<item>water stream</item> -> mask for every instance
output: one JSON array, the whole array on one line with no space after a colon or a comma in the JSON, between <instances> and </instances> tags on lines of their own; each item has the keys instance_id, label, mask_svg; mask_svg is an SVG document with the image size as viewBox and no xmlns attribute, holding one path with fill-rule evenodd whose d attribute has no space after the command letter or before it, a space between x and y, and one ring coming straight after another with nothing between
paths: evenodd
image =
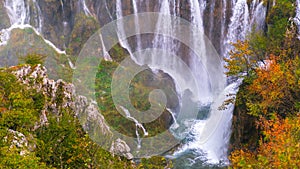
<instances>
[{"instance_id":1,"label":"water stream","mask_svg":"<svg viewBox=\"0 0 300 169\"><path fill-rule=\"evenodd\" d=\"M154 35L151 40L151 46L148 47L163 49L161 56L150 56L146 58L136 56L134 52L143 50L144 40L142 35L136 35L136 39L133 44L126 38L124 24L117 24L119 41L121 46L128 51L133 61L140 65L147 65L154 70L164 67L163 71L172 77L177 85L181 84L185 84L188 80L180 76L181 70L186 70L186 65L192 72L197 82L198 88L200 89L198 93L194 93L197 97L196 101L199 106L199 118L188 121L180 121L176 120L178 112L169 109L174 122L173 126L174 134L180 134L175 131L180 125L187 124L191 127L191 131L178 149L174 154L169 155L170 158L176 159L175 166L179 168L200 168L207 164L212 164L227 163L227 149L231 130L230 130L232 114L234 106L230 105L224 110L217 109L227 98L227 94L235 94L241 81L238 81L223 87L217 89L212 87L214 83L222 83L226 80L225 77L216 77L211 74L216 72L209 72L208 69L212 64L219 64L210 62L210 54L207 50L207 45L204 38L192 30L186 30L190 32L189 38L194 48L200 48L201 54L197 57L194 52L190 50L185 53L186 64L179 63L177 57L170 57L170 54L180 54L181 44L167 37L160 35ZM220 30L220 37L217 43L221 46L219 53L221 54L220 59L223 57L228 57L228 53L232 48L229 42L234 42L245 39L254 26L258 30L264 30L267 9L262 0L185 0L184 3L189 5L184 6L182 0L158 0L153 8L163 14L157 21L156 28L157 32L167 32L171 36L176 34L171 15L179 16L188 15L185 19L189 20L193 24L202 32L208 32L208 37L212 38L214 34L214 29L217 25ZM37 0L5 0L4 5L10 20L10 27L1 30L1 40L0 45L6 45L9 39L12 30L17 28L21 29L32 28L37 35L43 36L43 27L46 21L43 17L41 9ZM112 1L116 4L113 4L108 0L103 3L103 12L107 12L110 20L117 19L121 19L125 14L124 10L125 1L121 0ZM130 0L132 6L130 8L132 14L136 14L144 12L153 12L151 7L152 0ZM131 116L129 111L121 107L128 119L131 119L136 125L136 135L138 139L137 146L142 146L142 137L138 130L143 130L144 137L148 134L143 125ZM90 1L82 0L78 0L79 7L79 11L83 11L85 15L95 17L94 10ZM63 25L64 36L67 36L67 25L73 23L65 16L68 1L60 0L56 2L61 5L63 20ZM300 0L296 0L297 4L296 13L294 20L298 28L300 40ZM216 25L217 17L214 16L214 12L220 4L216 3L222 3L221 21ZM176 88L178 96L181 99L185 90L189 90L194 92L188 83L184 88ZM136 16L133 23L135 31L139 33L141 24ZM52 43L44 38L44 41L56 50L59 54L66 54ZM104 46L102 46L104 55L106 60L112 60ZM216 129L214 132L208 131L205 126L211 126ZM205 10L211 11L208 16L203 15ZM220 70L216 73L222 74L224 70ZM35 5L30 8L30 1ZM75 67L70 61L70 66L75 69ZM209 23L209 27L205 27L205 23ZM185 15L184 7L188 8ZM220 84L216 86L221 86L226 84ZM212 133L211 135L207 136L208 133ZM204 136L208 139L203 140Z\"/></svg>"}]
</instances>

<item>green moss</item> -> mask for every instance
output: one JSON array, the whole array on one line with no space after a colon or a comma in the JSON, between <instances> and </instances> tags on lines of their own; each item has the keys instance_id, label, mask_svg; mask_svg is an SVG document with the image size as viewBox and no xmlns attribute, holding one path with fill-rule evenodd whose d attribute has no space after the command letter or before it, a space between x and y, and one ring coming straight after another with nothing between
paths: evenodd
<instances>
[{"instance_id":1,"label":"green moss","mask_svg":"<svg viewBox=\"0 0 300 169\"><path fill-rule=\"evenodd\" d=\"M78 55L83 46L90 37L98 30L100 26L98 22L95 18L87 16L83 13L80 13L76 15L75 19L75 23L73 29L71 33L67 52L72 56L71 59L74 63L76 60L76 58Z\"/></svg>"},{"instance_id":2,"label":"green moss","mask_svg":"<svg viewBox=\"0 0 300 169\"><path fill-rule=\"evenodd\" d=\"M136 127L134 122L122 116L117 110L111 96L111 90L112 76L115 70L118 66L117 62L102 61L99 67L95 82L96 86L96 96L99 107L106 120L109 124L111 126L119 132L127 135L132 137L136 137L135 131ZM139 110L147 110L150 108L150 104L148 100L149 93L155 88L146 85L142 81L154 75L150 71L146 71L146 73L141 75L136 78L132 80L130 90L130 97L132 105ZM158 119L153 122L145 124L144 125L148 132L149 132L149 136L154 136L159 133L163 132L169 127L169 123L166 119L170 119L170 114L166 109ZM126 96L118 96L122 97L126 98Z\"/></svg>"},{"instance_id":3,"label":"green moss","mask_svg":"<svg viewBox=\"0 0 300 169\"><path fill-rule=\"evenodd\" d=\"M31 65L44 64L46 57L46 56L39 54L32 53L28 54L29 55L19 57L20 63L28 64Z\"/></svg>"},{"instance_id":4,"label":"green moss","mask_svg":"<svg viewBox=\"0 0 300 169\"><path fill-rule=\"evenodd\" d=\"M124 48L123 49L119 43L117 45L113 46L113 47L109 52L111 57L115 62L119 63L123 61L126 57L130 56L128 52L128 50L127 52Z\"/></svg>"}]
</instances>

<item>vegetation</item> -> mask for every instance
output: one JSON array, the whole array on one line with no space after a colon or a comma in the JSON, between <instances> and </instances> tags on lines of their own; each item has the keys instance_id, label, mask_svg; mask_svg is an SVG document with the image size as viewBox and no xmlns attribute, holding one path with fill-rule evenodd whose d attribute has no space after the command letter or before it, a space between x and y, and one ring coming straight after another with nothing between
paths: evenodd
<instances>
[{"instance_id":1,"label":"vegetation","mask_svg":"<svg viewBox=\"0 0 300 169\"><path fill-rule=\"evenodd\" d=\"M271 6L274 0L263 0L268 8L265 30L258 31L254 28L245 41L238 41L232 44L234 48L230 53L230 58L226 60L227 77L244 79L236 99L234 124L234 133L238 133L241 140L240 145L233 147L229 157L231 163L229 168L296 168L300 166L300 45L295 25L291 19L295 14L295 0L277 0L275 6ZM103 149L92 140L83 129L73 110L68 108L61 108L62 101L63 87L59 88L54 103L60 107L57 112L46 109L52 100L51 96L46 95L32 87L34 81L41 80L32 78L29 84L25 85L13 73L25 65L19 65L10 68L0 69L0 168L87 168L91 169L96 168L137 168L141 169L172 168L172 163L163 157L158 156L134 161L113 154ZM79 13L75 18L72 31L69 40L62 36L62 41L69 41L67 53L73 56L61 55L44 43L42 37L37 35L30 28L22 30L17 29L12 32L10 46L15 49L11 55L20 55L18 51L26 51L25 56L19 58L21 63L33 66L44 63L47 54L49 61L49 70L54 78L62 78L68 81L72 80L72 70L57 65L67 65L69 57L74 63L84 43L99 28L96 19ZM136 137L136 124L121 115L114 106L111 94L111 85L113 73L120 63L128 53L118 43L109 51L114 61L102 61L98 68L95 83L91 80L85 85L96 88L96 96L99 107L107 122L119 132L132 137ZM154 81L155 75L147 69L130 82L130 95L132 106L141 111L146 111L150 106L148 98L150 91L161 86L170 93L175 92L171 82L160 82L152 86L146 85L146 81ZM166 130L172 122L169 111L165 110L159 119L148 124L143 124L151 137ZM41 125L41 117L44 113L47 117L45 124ZM34 45L26 43L28 38L35 41ZM9 49L4 46L3 53L9 53ZM83 72L89 62L87 60L87 65L83 65ZM54 0L47 0L53 4ZM49 30L55 30L50 26ZM246 125L248 130L244 131ZM172 104L176 104L176 99Z\"/></svg>"},{"instance_id":2,"label":"vegetation","mask_svg":"<svg viewBox=\"0 0 300 169\"><path fill-rule=\"evenodd\" d=\"M119 64L115 62L107 61L102 61L99 66L99 69L95 79L96 87L96 96L99 107L107 122L119 132L127 135L132 137L136 137L136 132L135 134L136 127L134 122L126 118L120 114L116 108L111 95L111 91L112 77L115 70ZM137 110L144 111L150 109L150 104L148 100L149 93L155 88L153 86L147 85L143 82L150 78L155 78L153 73L149 70L143 73L132 80L130 86L130 97L132 105L134 105ZM170 113L166 109L163 113L163 115L153 122L144 125L148 132L150 136L154 136L159 133L164 132L169 126L169 122L165 119L169 119L166 117L170 117ZM168 90L167 89L171 90L171 87L164 89ZM119 96L123 98L126 98L126 96ZM141 129L140 133L144 133Z\"/></svg>"},{"instance_id":3,"label":"vegetation","mask_svg":"<svg viewBox=\"0 0 300 169\"><path fill-rule=\"evenodd\" d=\"M23 66L17 66L10 68L0 70L0 161L0 168L91 168L163 168L168 165L172 165L162 157L143 159L137 164L120 156L114 156L109 152L103 149L91 140L82 128L77 118L72 110L67 108L61 109L56 113L46 110L47 119L47 123L37 128L41 115L51 100L48 96L36 90L31 85L34 83L28 85L22 84L12 72L19 69ZM57 93L58 100L61 94ZM57 92L64 92L62 89ZM59 99L56 104L60 104Z\"/></svg>"},{"instance_id":4,"label":"vegetation","mask_svg":"<svg viewBox=\"0 0 300 169\"><path fill-rule=\"evenodd\" d=\"M230 157L232 164L233 168L296 168L300 166L300 154L299 150L300 146L300 116L298 116L282 119L275 117L270 120L260 119L260 125L264 127L263 129L264 137L259 141L259 145L256 151L252 152L248 150L242 149L232 152Z\"/></svg>"},{"instance_id":5,"label":"vegetation","mask_svg":"<svg viewBox=\"0 0 300 169\"><path fill-rule=\"evenodd\" d=\"M30 53L32 54L27 54L29 55L25 56L19 58L21 64L22 63L23 63L31 65L43 64L46 58L46 56L40 54L34 53Z\"/></svg>"},{"instance_id":6,"label":"vegetation","mask_svg":"<svg viewBox=\"0 0 300 169\"><path fill-rule=\"evenodd\" d=\"M297 38L296 29L293 22L288 21L294 14L294 10L293 1L284 0L280 1L276 1L276 5L272 8L267 18L267 23L270 29L265 33L251 33L247 41L239 41L233 44L235 49L230 52L230 59L226 59L228 71L226 75L245 79L237 96L236 103L236 113L240 118L236 123L241 126L246 123L253 125L247 127L257 131L246 131L252 133L257 133L258 137L255 135L248 135L241 129L239 132L244 132L240 137L254 137L251 139L245 139L240 146L232 151L230 157L232 168L296 168L300 166L299 155L299 149L300 143L299 136L300 126L299 122L300 104L300 60L299 56L300 50L300 42ZM242 122L243 119L248 122Z\"/></svg>"}]
</instances>

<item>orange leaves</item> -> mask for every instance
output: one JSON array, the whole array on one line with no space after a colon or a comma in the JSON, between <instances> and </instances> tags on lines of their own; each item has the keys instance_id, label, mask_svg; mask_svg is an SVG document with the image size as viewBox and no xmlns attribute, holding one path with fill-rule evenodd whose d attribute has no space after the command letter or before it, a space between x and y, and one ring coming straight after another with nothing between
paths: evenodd
<instances>
[{"instance_id":1,"label":"orange leaves","mask_svg":"<svg viewBox=\"0 0 300 169\"><path fill-rule=\"evenodd\" d=\"M270 115L276 112L281 112L281 116L286 116L282 112L291 112L294 105L295 100L298 100L295 97L295 91L299 90L299 86L296 85L297 81L294 72L292 68L292 62L280 63L275 56L271 55L269 59L270 60L266 60L264 65L256 69L256 77L250 85L249 84L248 90L251 95L255 95L260 99L254 100L247 104L250 110L250 114L257 116L262 115L259 113L263 113L263 115L269 114ZM259 107L260 112L251 112L252 108L254 111L254 107Z\"/></svg>"},{"instance_id":2,"label":"orange leaves","mask_svg":"<svg viewBox=\"0 0 300 169\"><path fill-rule=\"evenodd\" d=\"M256 153L249 152L248 150L237 150L231 153L230 159L234 168L249 168L249 166L252 168L296 168L300 166L300 153L299 149L300 145L300 114L294 118L279 119L278 117L273 118L275 119L269 120L261 119L260 124L263 128L264 137L265 139L260 141L259 147Z\"/></svg>"},{"instance_id":3,"label":"orange leaves","mask_svg":"<svg viewBox=\"0 0 300 169\"><path fill-rule=\"evenodd\" d=\"M249 87L249 91L257 94L262 97L261 107L265 110L270 106L275 106L279 104L280 104L280 100L284 97L284 93L283 90L285 89L286 85L286 80L284 74L284 73L281 69L279 64L277 64L276 60L273 59L268 61L265 67L256 70L257 76L257 77Z\"/></svg>"},{"instance_id":4,"label":"orange leaves","mask_svg":"<svg viewBox=\"0 0 300 169\"><path fill-rule=\"evenodd\" d=\"M299 135L300 129L300 116L293 119L288 118L281 120L277 118L269 121L264 121L265 127L265 135L269 138L266 142L262 142L259 149L259 153L267 157L270 162L272 162L273 166L277 168L288 168L295 167L300 164L300 155L299 147L299 141L300 141L297 137L297 132Z\"/></svg>"}]
</instances>

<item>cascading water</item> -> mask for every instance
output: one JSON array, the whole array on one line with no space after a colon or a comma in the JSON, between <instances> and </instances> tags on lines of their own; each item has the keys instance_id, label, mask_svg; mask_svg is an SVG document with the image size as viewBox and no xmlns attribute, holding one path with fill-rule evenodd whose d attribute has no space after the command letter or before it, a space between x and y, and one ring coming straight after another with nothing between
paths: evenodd
<instances>
[{"instance_id":1,"label":"cascading water","mask_svg":"<svg viewBox=\"0 0 300 169\"><path fill-rule=\"evenodd\" d=\"M118 29L118 33L119 41L120 45L129 52L130 56L134 56L133 55L131 48L128 43L127 39L125 39L126 37L125 33L124 26L121 22L120 24L117 24ZM121 0L116 0L116 13L117 19L119 19L123 17L122 3ZM135 60L134 60L135 62L137 61Z\"/></svg>"},{"instance_id":2,"label":"cascading water","mask_svg":"<svg viewBox=\"0 0 300 169\"><path fill-rule=\"evenodd\" d=\"M214 21L214 16L215 4L215 0L211 0L210 12L210 16L208 17L210 17L209 22L210 20L210 24L209 31L210 29L208 36L210 38L211 38L214 32L213 33ZM201 5L201 2L200 3Z\"/></svg>"},{"instance_id":3,"label":"cascading water","mask_svg":"<svg viewBox=\"0 0 300 169\"><path fill-rule=\"evenodd\" d=\"M85 0L81 0L79 1L85 14L85 15L90 16L92 16L92 14L86 4L86 1Z\"/></svg>"},{"instance_id":4,"label":"cascading water","mask_svg":"<svg viewBox=\"0 0 300 169\"><path fill-rule=\"evenodd\" d=\"M9 39L11 30L18 27L29 23L30 19L29 13L29 9L28 4L26 4L24 0L22 0L10 1L6 0L4 4L5 7L7 11L10 21L11 26L10 28L1 30L1 40L0 45L5 45Z\"/></svg>"},{"instance_id":5,"label":"cascading water","mask_svg":"<svg viewBox=\"0 0 300 169\"><path fill-rule=\"evenodd\" d=\"M227 0L222 0L223 5L222 12L221 28L221 35L220 46L224 46L224 40L226 35L225 34L226 24L225 26L226 22L227 8ZM221 48L221 49L220 53L223 54L224 52L224 48Z\"/></svg>"},{"instance_id":6,"label":"cascading water","mask_svg":"<svg viewBox=\"0 0 300 169\"><path fill-rule=\"evenodd\" d=\"M189 122L192 129L185 141L184 145L170 158L175 158L179 160L184 159L183 165L177 165L182 167L202 165L203 162L214 163L222 162L227 164L227 147L229 143L230 131L232 114L234 106L233 104L229 105L226 110L219 110L219 106L227 99L229 94L234 94L238 91L238 87L242 80L240 80L230 85L220 94L216 95L211 87L211 80L208 72L205 71L205 67L210 66L209 57L206 51L206 45L203 37L199 37L191 30L190 39L194 47L201 48L201 53L200 58L195 56L193 52L189 52L189 66L197 81L198 87L202 93L197 93L200 111L208 112L208 117L203 119L195 119L191 122ZM231 48L228 42L235 42L238 40L244 40L255 24L257 30L264 28L266 12L266 8L263 3L257 0L253 0L249 8L246 0L232 0L230 5L227 0L223 0L223 19L221 22L221 41L226 43L221 45L224 51L229 51ZM146 58L138 58L133 52L127 41L120 37L124 37L124 29L122 24L118 25L119 31L119 37L122 41L121 45L128 50L133 60L140 65L147 65L154 70L164 66L164 71L170 75L174 79L176 83L180 83L178 72L172 72L172 68L182 66L175 60L168 56L168 53L162 53L161 57L150 56ZM158 32L168 32L167 35L174 35L173 28L173 24L170 15L180 15L174 1L173 5L169 0L160 0L160 5L159 12L164 15L157 19L156 28ZM203 12L207 7L205 0L189 0L190 8L190 21L202 32L204 32L203 17ZM162 49L172 53L176 53L180 45L166 37L159 35L155 35L153 41L153 47ZM230 25L226 28L226 14L228 5L233 6ZM122 5L120 0L117 0L116 9L118 19L122 17ZM215 130L205 142L201 137L211 133L208 128L215 128ZM132 0L134 15L138 12L137 0ZM182 89L176 88L180 99L182 96L183 91L190 88ZM136 50L140 50L140 36L137 34L137 45ZM138 33L140 25L139 21L135 20L135 28ZM176 125L180 125L187 122L176 121ZM211 11L214 11L215 4L209 6ZM177 114L171 110L173 119ZM210 20L210 25L213 25L213 21ZM225 29L229 30L225 35ZM211 35L213 30L209 30ZM206 125L211 127L205 127Z\"/></svg>"},{"instance_id":7,"label":"cascading water","mask_svg":"<svg viewBox=\"0 0 300 169\"><path fill-rule=\"evenodd\" d=\"M191 30L191 38L190 38L195 49L196 48L201 48L200 51L202 52L200 55L201 58L195 56L194 57L192 51L190 54L191 58L189 63L192 70L197 80L198 78L198 84L200 89L198 96L201 96L200 100L202 104L206 104L212 101L211 95L212 97L210 86L209 76L203 66L207 66L207 61L206 48L205 43L204 36L201 35L201 36L197 35L194 30ZM203 34L204 35L203 18L203 12L206 6L206 2L202 0L198 1L199 0L190 0L191 8L191 21Z\"/></svg>"},{"instance_id":8,"label":"cascading water","mask_svg":"<svg viewBox=\"0 0 300 169\"><path fill-rule=\"evenodd\" d=\"M231 23L230 23L228 32L227 37L227 44L225 44L225 57L228 57L228 52L232 49L230 44L228 43L233 42L233 43L238 41L236 40L245 40L246 37L250 32L254 25L256 28L256 30L261 30L264 28L267 8L263 5L263 1L255 0L252 1L250 7L250 12L247 2L247 0L237 0L235 4L233 0L233 15L231 18Z\"/></svg>"},{"instance_id":9,"label":"cascading water","mask_svg":"<svg viewBox=\"0 0 300 169\"><path fill-rule=\"evenodd\" d=\"M207 118L194 119L190 125L192 129L186 140L176 153L172 157L179 160L183 159L184 163L181 167L192 166L195 168L205 161L212 163L217 163L222 160L226 161L227 146L230 134L230 126L233 108L230 104L226 110L219 110L218 108L226 98L228 93L232 94L236 93L240 81L229 85L221 94L216 95L211 87L211 83L215 83L218 79L211 80L209 73L205 71L205 67L209 67L212 63L209 62L209 55L206 50L206 44L202 36L201 38L191 30L189 39L190 39L194 48L201 48L201 54L199 58L192 52L185 53L187 60L187 64L195 77L199 88L201 92L197 93L200 110L209 114ZM230 42L235 42L238 40L244 40L254 25L259 29L263 29L267 10L262 1L256 0L252 0L249 7L249 0L222 0L222 17L220 29L221 35L220 39L221 47L221 52L226 57L231 48ZM169 74L177 84L186 84L187 79L180 77L180 72L173 70L185 70L184 65L178 62L177 58L168 56L170 53L177 54L180 47L179 43L171 39L162 35L154 35L151 47L162 49L166 52L159 57L150 55L148 58L141 58L134 55L134 51L142 50L143 42L142 36L136 34L136 42L134 47L125 37L124 25L122 23L117 25L120 45L129 52L132 59L139 65L147 65L154 70L164 67L164 72ZM10 37L11 30L15 28L31 28L38 34L42 34L44 20L43 19L41 10L37 0L31 0L34 5L33 10L30 6L29 0L5 0L4 4L10 20L11 27L2 31L0 46L6 44ZM213 13L217 7L218 0L211 1L208 6L207 0L186 0L185 3L188 3L189 19L202 32L207 29L211 38L214 33L213 28L216 20ZM182 16L183 3L179 0L159 0L157 6L159 12L164 15L157 19L156 28L157 32L167 32L172 37L175 33L172 26L174 25L170 15ZM149 12L144 10L141 4L145 2L147 10L151 9L150 4L153 2L149 0L131 0L133 15L142 12ZM147 132L139 122L131 117L129 111L124 108L122 108L128 118L134 121L136 125L136 134L138 138L138 146L141 146L142 139L138 132L141 128L146 136ZM216 130L204 144L201 136L205 135L206 131L204 125L215 125L218 122ZM88 16L93 16L87 4L87 0L78 0L79 8ZM63 26L66 30L67 23L72 23L65 15L65 9L69 5L64 5L67 1L59 0L62 10L63 18ZM123 17L123 7L122 0L115 0L116 10L116 18L119 19ZM300 40L300 0L297 0L297 14L294 20L298 26ZM205 18L203 12L210 7L209 23L209 29L204 27ZM101 5L105 5L104 10L106 9L110 18L113 19L111 5L107 5L110 1L106 1ZM176 88L179 98L181 98L186 89L192 89L188 84L182 89ZM139 33L141 21L136 17L134 21L134 29ZM175 117L177 112L169 109L176 125L175 129L184 122L176 121ZM111 60L110 56L103 45L104 56L106 60ZM46 42L60 53L66 53L57 48L49 41L45 40ZM231 12L230 24L225 23ZM30 26L30 18L34 18L34 25ZM70 61L70 66L75 69L75 67ZM227 11L230 6L232 11ZM215 120L221 117L221 121ZM67 32L63 34L66 36Z\"/></svg>"},{"instance_id":10,"label":"cascading water","mask_svg":"<svg viewBox=\"0 0 300 169\"><path fill-rule=\"evenodd\" d=\"M231 18L231 24L230 22L227 38L228 42L226 43L228 44L231 42L235 42L238 40L244 40L246 36L250 29L250 16L247 3L247 0L236 0L238 1L234 4L233 11L233 15Z\"/></svg>"},{"instance_id":11,"label":"cascading water","mask_svg":"<svg viewBox=\"0 0 300 169\"><path fill-rule=\"evenodd\" d=\"M125 117L131 120L135 123L136 127L136 132L137 140L138 144L137 142L137 147L140 148L141 146L141 140L138 130L140 127L143 131L145 137L146 135L147 137L148 133L142 124L138 122L135 118L133 118L128 110L129 109L127 109L122 106L120 106L120 107L125 114L127 116Z\"/></svg>"},{"instance_id":12,"label":"cascading water","mask_svg":"<svg viewBox=\"0 0 300 169\"><path fill-rule=\"evenodd\" d=\"M137 37L136 47L136 51L140 50L141 48L141 36L139 35L135 36ZM139 25L140 27L139 21L137 16L135 16L135 20L134 20L136 32L139 33L140 33ZM132 0L133 8L133 13L136 14L138 13L138 9L136 0Z\"/></svg>"},{"instance_id":13,"label":"cascading water","mask_svg":"<svg viewBox=\"0 0 300 169\"><path fill-rule=\"evenodd\" d=\"M9 0L5 1L5 6L8 12L8 14L10 19L11 25L23 25L29 23L30 19L29 12L29 4L26 4L26 1L22 0L8 1Z\"/></svg>"},{"instance_id":14,"label":"cascading water","mask_svg":"<svg viewBox=\"0 0 300 169\"><path fill-rule=\"evenodd\" d=\"M162 36L162 33L168 34L168 36L175 37L174 26L174 20L171 19L171 14L178 15L176 7L177 6L169 2L169 0L161 0L159 11L162 15L158 19L156 23L156 29L159 33L153 37L153 47L155 48L164 49L158 58L156 55L151 55L146 58L140 58L132 53L132 49L129 45L128 41L123 39L125 35L124 25L122 23L117 25L118 27L118 33L121 46L125 48L129 52L131 57L137 64L142 65L147 64L153 71L164 67L163 71L169 74L174 79L177 84L186 84L185 88L176 88L179 98L181 98L185 90L194 91L193 88L187 85L187 79L181 78L179 71L188 69L178 61L178 58L174 57L170 57L170 53L176 54L180 45L168 37ZM201 54L199 59L193 52L189 52L189 65L201 92L193 94L197 97L195 101L199 104L200 109L204 109L204 107L212 114L210 118L202 120L195 119L191 121L178 121L174 120L174 124L171 128L175 130L180 125L185 125L187 122L192 128L192 133L197 134L197 137L201 137L198 126L204 126L208 123L216 124L218 118L222 118L223 112L217 110L217 107L223 103L225 96L217 99L210 110L209 106L218 92L212 91L210 78L215 79L215 83L222 83L224 77L209 77L209 73L205 69L213 64L219 64L217 63L210 63L206 51L206 46L204 37L195 31L190 33L190 41L194 48L200 48ZM206 154L208 159L213 163L219 162L222 158L226 157L226 142L228 130L224 130L224 127L228 127L230 120L226 119L221 119L224 120L218 127L219 131L212 135L208 143L197 147L192 145L197 144L197 141L190 136L186 139L192 141L178 151L185 152L193 151L193 158L195 159ZM203 12L206 6L205 1L191 0L189 1L191 8L191 21L200 32L204 32L203 23ZM117 0L116 9L117 19L122 18L122 5L120 0ZM137 32L140 26L137 20L135 20L135 28ZM134 12L137 13L136 0L133 1ZM176 112L171 111L172 117L175 118ZM175 136L181 134L174 131ZM208 133L211 131L204 130L204 132ZM229 115L232 109L228 109ZM181 87L185 85L177 85ZM219 89L223 90L222 87Z\"/></svg>"},{"instance_id":15,"label":"cascading water","mask_svg":"<svg viewBox=\"0 0 300 169\"><path fill-rule=\"evenodd\" d=\"M168 52L171 52L176 53L176 47L177 49L176 43L175 43L167 37L158 35L156 35L153 41L153 44L154 48L158 48L166 50L167 52L163 51L163 55L160 60L153 58L156 56L151 56L153 57L149 59L151 61L147 63L152 67L156 69L156 65L161 65L162 63L165 67L169 67L170 63L173 63L177 61L173 60L170 60L170 57L168 57ZM169 0L161 0L160 3L161 4L160 9L160 13L164 15L159 17L157 22L156 25L156 30L160 33L168 33L169 35L173 35L173 29L171 17L171 10L169 2Z\"/></svg>"},{"instance_id":16,"label":"cascading water","mask_svg":"<svg viewBox=\"0 0 300 169\"><path fill-rule=\"evenodd\" d=\"M37 28L38 32L40 32L42 34L43 21L42 18L41 13L42 15L41 10L39 4L35 1L37 0L33 0L34 8L34 12L33 10L35 21L35 27Z\"/></svg>"},{"instance_id":17,"label":"cascading water","mask_svg":"<svg viewBox=\"0 0 300 169\"><path fill-rule=\"evenodd\" d=\"M69 24L66 17L65 12L64 5L64 1L62 0L60 0L60 1L62 12L63 23L62 21L63 28L63 36L66 37L67 37L67 32L68 34L67 30L68 24ZM64 41L63 47L65 50L66 46L65 42ZM70 64L70 61L69 62Z\"/></svg>"},{"instance_id":18,"label":"cascading water","mask_svg":"<svg viewBox=\"0 0 300 169\"><path fill-rule=\"evenodd\" d=\"M266 12L267 10L265 6L263 1L259 2L259 0L254 0L251 5L251 14L252 18L250 24L250 30L254 25L256 28L256 30L263 30L265 25Z\"/></svg>"},{"instance_id":19,"label":"cascading water","mask_svg":"<svg viewBox=\"0 0 300 169\"><path fill-rule=\"evenodd\" d=\"M31 11L29 7L29 1L27 0L16 0L14 1L6 0L4 4L5 7L7 11L10 21L11 25L9 28L1 30L0 40L1 38L0 46L5 45L6 45L8 41L10 38L10 34L12 30L18 28L20 29L31 28L36 34L41 36L41 32L38 30L42 31L42 22L41 11L38 4L36 0L32 0L35 6L33 11L31 15ZM62 54L66 54L65 51L62 51L55 46L52 42L43 38L44 42L54 49L57 53ZM35 23L35 27L31 26L30 23L30 16L33 15L36 20Z\"/></svg>"}]
</instances>

